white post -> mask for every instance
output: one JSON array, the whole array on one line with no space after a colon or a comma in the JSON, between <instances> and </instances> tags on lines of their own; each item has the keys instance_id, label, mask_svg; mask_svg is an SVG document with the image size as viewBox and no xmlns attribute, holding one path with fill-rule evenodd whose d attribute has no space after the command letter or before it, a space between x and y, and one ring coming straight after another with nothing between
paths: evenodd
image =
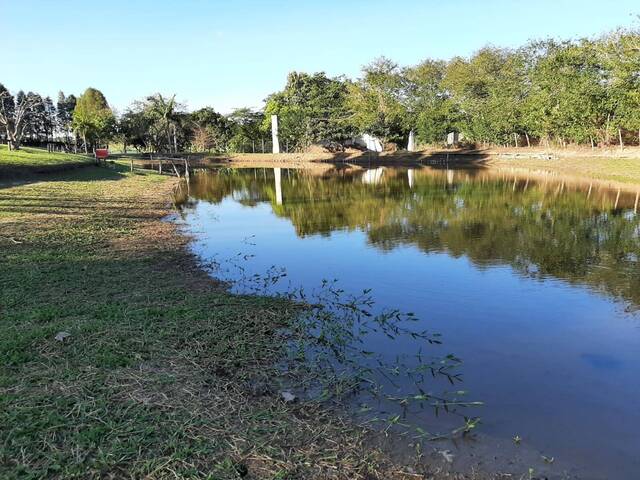
<instances>
[{"instance_id":1,"label":"white post","mask_svg":"<svg viewBox=\"0 0 640 480\"><path fill-rule=\"evenodd\" d=\"M283 201L282 195L281 180L281 168L274 168L275 183L276 197L276 201L277 205L282 205Z\"/></svg>"},{"instance_id":2,"label":"white post","mask_svg":"<svg viewBox=\"0 0 640 480\"><path fill-rule=\"evenodd\" d=\"M408 180L409 188L412 189L414 184L414 170L412 169L408 169L407 173L408 175Z\"/></svg>"},{"instance_id":3,"label":"white post","mask_svg":"<svg viewBox=\"0 0 640 480\"><path fill-rule=\"evenodd\" d=\"M277 115L271 115L272 138L273 146L272 154L280 154L280 149L278 133L278 119Z\"/></svg>"},{"instance_id":4,"label":"white post","mask_svg":"<svg viewBox=\"0 0 640 480\"><path fill-rule=\"evenodd\" d=\"M409 152L413 152L416 150L415 139L415 134L413 130L411 130L409 134L407 149Z\"/></svg>"}]
</instances>

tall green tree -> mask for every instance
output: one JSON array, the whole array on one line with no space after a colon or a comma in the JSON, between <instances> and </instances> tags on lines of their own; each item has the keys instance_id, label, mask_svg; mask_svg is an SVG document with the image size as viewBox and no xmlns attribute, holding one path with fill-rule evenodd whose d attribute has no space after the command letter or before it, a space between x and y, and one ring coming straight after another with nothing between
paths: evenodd
<instances>
[{"instance_id":1,"label":"tall green tree","mask_svg":"<svg viewBox=\"0 0 640 480\"><path fill-rule=\"evenodd\" d=\"M191 135L192 141L192 145L199 151L214 151L217 153L225 152L229 150L230 141L233 134L231 125L226 117L217 112L211 107L205 107L191 113L190 118L192 125Z\"/></svg>"},{"instance_id":2,"label":"tall green tree","mask_svg":"<svg viewBox=\"0 0 640 480\"><path fill-rule=\"evenodd\" d=\"M448 64L443 82L445 89L450 93L460 115L457 124L458 128L467 138L475 141L499 144L510 143L516 135L523 131L523 122L521 106L524 98L524 67L521 57L511 50L486 47L475 54L469 59L455 58Z\"/></svg>"},{"instance_id":3,"label":"tall green tree","mask_svg":"<svg viewBox=\"0 0 640 480\"><path fill-rule=\"evenodd\" d=\"M73 119L73 112L74 112L77 100L73 94L66 96L61 90L58 94L56 106L56 128L62 135L67 145L71 144L71 138L73 131L72 125Z\"/></svg>"},{"instance_id":4,"label":"tall green tree","mask_svg":"<svg viewBox=\"0 0 640 480\"><path fill-rule=\"evenodd\" d=\"M89 145L95 145L101 142L106 141L111 137L115 129L115 118L112 111L109 107L105 97L99 90L92 88L87 88L83 94L78 99L73 114L72 126L76 132L80 135L83 140L85 153L88 153Z\"/></svg>"},{"instance_id":5,"label":"tall green tree","mask_svg":"<svg viewBox=\"0 0 640 480\"><path fill-rule=\"evenodd\" d=\"M268 137L267 133L261 128L265 120L265 115L261 112L248 108L237 108L226 117L231 129L232 133L230 140L230 148L235 151L245 151L249 147L253 153L261 148Z\"/></svg>"},{"instance_id":6,"label":"tall green tree","mask_svg":"<svg viewBox=\"0 0 640 480\"><path fill-rule=\"evenodd\" d=\"M578 43L568 42L559 43L547 42L543 45L531 45L528 50L537 52L537 58L528 74L529 92L524 106L528 127L538 137L546 141L553 139L564 145L568 141L582 143L599 137L606 142L609 136L610 117L607 105L607 88L604 69L593 42L584 40Z\"/></svg>"},{"instance_id":7,"label":"tall green tree","mask_svg":"<svg viewBox=\"0 0 640 480\"><path fill-rule=\"evenodd\" d=\"M162 94L158 93L147 98L143 107L146 114L152 121L151 125L153 130L153 140L157 151L164 150L175 153L177 150L178 113L183 107L177 103L175 94L166 98Z\"/></svg>"},{"instance_id":8,"label":"tall green tree","mask_svg":"<svg viewBox=\"0 0 640 480\"><path fill-rule=\"evenodd\" d=\"M151 127L151 120L145 115L143 111L132 109L130 108L123 114L118 119L116 127L116 136L123 146L123 152L127 154L127 148L131 146L140 152L146 151L151 145L149 134Z\"/></svg>"},{"instance_id":9,"label":"tall green tree","mask_svg":"<svg viewBox=\"0 0 640 480\"><path fill-rule=\"evenodd\" d=\"M262 128L265 133L269 131L271 126L271 115L278 115L279 121L280 137L290 143L290 148L303 149L311 144L328 140L342 140L352 136L353 130L350 121L352 113L347 104L347 83L342 77L330 78L323 72L312 74L293 72L288 75L285 89L273 94L267 98Z\"/></svg>"},{"instance_id":10,"label":"tall green tree","mask_svg":"<svg viewBox=\"0 0 640 480\"><path fill-rule=\"evenodd\" d=\"M612 127L618 130L619 139L622 145L622 130L629 131L635 136L640 145L640 35L638 31L621 30L604 37L598 45L603 67L606 72L608 106L608 110L611 120Z\"/></svg>"},{"instance_id":11,"label":"tall green tree","mask_svg":"<svg viewBox=\"0 0 640 480\"><path fill-rule=\"evenodd\" d=\"M349 106L353 113L353 123L360 133L368 133L377 136L384 142L404 142L410 130L414 127L415 120L411 107L413 102L409 100L408 93L410 87L402 70L396 63L386 58L382 57L363 67L362 76L358 81L349 85Z\"/></svg>"},{"instance_id":12,"label":"tall green tree","mask_svg":"<svg viewBox=\"0 0 640 480\"><path fill-rule=\"evenodd\" d=\"M443 82L446 71L446 61L426 60L418 65L405 70L405 75L409 84L407 99L414 119L413 121L419 142L428 144L441 143L449 132L457 128L459 113L455 104L452 100L450 93L444 87Z\"/></svg>"}]
</instances>

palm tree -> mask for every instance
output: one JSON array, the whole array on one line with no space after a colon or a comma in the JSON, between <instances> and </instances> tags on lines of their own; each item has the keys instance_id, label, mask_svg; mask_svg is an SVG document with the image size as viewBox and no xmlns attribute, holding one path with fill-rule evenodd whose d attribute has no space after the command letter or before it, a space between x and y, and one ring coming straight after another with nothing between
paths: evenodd
<instances>
[{"instance_id":1,"label":"palm tree","mask_svg":"<svg viewBox=\"0 0 640 480\"><path fill-rule=\"evenodd\" d=\"M168 98L163 97L160 93L147 97L147 108L150 115L158 119L161 124L161 129L163 130L167 140L169 152L172 152L171 129L172 122L175 120L175 115L178 104L175 99L175 94ZM175 123L174 126L174 137L173 142L174 150L177 149L175 134Z\"/></svg>"}]
</instances>

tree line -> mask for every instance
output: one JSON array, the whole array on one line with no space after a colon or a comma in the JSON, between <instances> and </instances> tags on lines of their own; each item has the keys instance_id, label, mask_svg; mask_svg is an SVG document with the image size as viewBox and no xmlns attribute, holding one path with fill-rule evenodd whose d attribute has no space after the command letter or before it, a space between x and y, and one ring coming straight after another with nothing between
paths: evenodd
<instances>
[{"instance_id":1,"label":"tree line","mask_svg":"<svg viewBox=\"0 0 640 480\"><path fill-rule=\"evenodd\" d=\"M376 135L384 141L405 145L412 129L422 145L442 144L449 132L459 132L469 144L519 146L537 144L563 146L570 144L604 145L632 143L640 145L640 35L639 31L622 29L594 39L532 41L518 49L485 47L468 58L456 57L448 61L428 59L415 66L403 67L386 58L378 59L363 68L361 77L355 81L342 77L328 78L323 74L291 73L283 91L275 93L267 99L265 113L278 114L285 134L293 138L298 147L325 140L339 140L364 132Z\"/></svg>"},{"instance_id":2,"label":"tree line","mask_svg":"<svg viewBox=\"0 0 640 480\"><path fill-rule=\"evenodd\" d=\"M532 41L517 49L485 47L468 58L456 57L447 61L428 59L415 66L403 67L386 58L380 58L363 67L361 76L354 80L344 76L330 77L323 73L292 72L288 76L284 89L269 95L262 111L243 108L224 116L209 106L189 113L173 96L153 95L134 103L120 115L115 114L100 91L89 87L80 97L60 93L56 103L33 92L12 94L0 83L0 136L13 148L19 148L22 142L60 142L67 148L82 148L87 152L95 146L113 141L135 150L173 153L186 150L208 152L263 151L270 137L271 115L279 115L280 139L292 150L301 151L316 143L341 148L356 136L365 133L377 136L383 143L404 146L412 130L421 145L440 145L451 131L459 133L468 144L522 146L535 144L562 146L573 144L597 146L640 144L640 33L633 29L621 29L599 37L568 41L549 40Z\"/></svg>"},{"instance_id":3,"label":"tree line","mask_svg":"<svg viewBox=\"0 0 640 480\"><path fill-rule=\"evenodd\" d=\"M135 102L121 115L117 115L110 107L103 93L91 87L78 97L60 92L56 104L48 97L43 97L33 92L12 94L0 83L0 138L8 144L10 149L19 149L23 143L38 145L54 143L69 151L83 150L88 153L97 147L113 142L118 142L126 153L129 148L141 152L163 152L174 153L187 150L223 152L244 150L262 148L267 134L258 128L263 122L263 114L247 108L238 109L228 115L222 115L209 106L190 113L177 101L175 95L169 97L157 94Z\"/></svg>"}]
</instances>

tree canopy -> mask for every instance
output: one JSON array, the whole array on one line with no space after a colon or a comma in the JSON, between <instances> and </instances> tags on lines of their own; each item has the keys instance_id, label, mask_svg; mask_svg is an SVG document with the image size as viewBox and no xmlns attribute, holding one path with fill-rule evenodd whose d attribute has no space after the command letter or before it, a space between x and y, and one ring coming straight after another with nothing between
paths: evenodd
<instances>
[{"instance_id":1,"label":"tree canopy","mask_svg":"<svg viewBox=\"0 0 640 480\"><path fill-rule=\"evenodd\" d=\"M89 144L96 145L103 141L107 140L113 133L115 128L115 118L104 96L99 90L92 88L87 88L83 94L78 98L73 112L72 127L83 139L85 150L87 153Z\"/></svg>"},{"instance_id":2,"label":"tree canopy","mask_svg":"<svg viewBox=\"0 0 640 480\"><path fill-rule=\"evenodd\" d=\"M271 115L278 115L280 122L280 136L291 144L292 148L302 149L314 143L330 140L341 141L351 137L354 131L351 119L351 111L347 104L349 82L342 77L330 78L323 72L312 74L293 72L288 75L285 87L282 91L270 95L266 100L265 117L262 126L262 131L270 130Z\"/></svg>"}]
</instances>

